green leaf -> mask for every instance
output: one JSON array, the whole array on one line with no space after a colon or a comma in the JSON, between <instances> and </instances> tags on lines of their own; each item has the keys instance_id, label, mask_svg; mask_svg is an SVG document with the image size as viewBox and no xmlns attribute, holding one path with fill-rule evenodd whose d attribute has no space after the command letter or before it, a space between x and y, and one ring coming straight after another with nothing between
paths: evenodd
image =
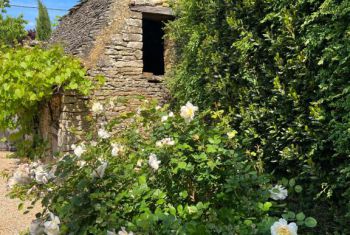
<instances>
[{"instance_id":1,"label":"green leaf","mask_svg":"<svg viewBox=\"0 0 350 235\"><path fill-rule=\"evenodd\" d=\"M264 211L269 211L272 205L272 203L270 202L265 202L262 209Z\"/></svg>"},{"instance_id":2,"label":"green leaf","mask_svg":"<svg viewBox=\"0 0 350 235\"><path fill-rule=\"evenodd\" d=\"M180 194L180 198L181 197L185 199L188 197L188 192L187 191L184 191L180 192L179 196Z\"/></svg>"},{"instance_id":3,"label":"green leaf","mask_svg":"<svg viewBox=\"0 0 350 235\"><path fill-rule=\"evenodd\" d=\"M313 217L309 217L305 219L305 225L310 228L313 228L317 226L317 223L316 219L313 218Z\"/></svg>"},{"instance_id":4,"label":"green leaf","mask_svg":"<svg viewBox=\"0 0 350 235\"><path fill-rule=\"evenodd\" d=\"M305 218L305 214L302 212L301 212L296 215L296 219L299 221L303 221Z\"/></svg>"},{"instance_id":5,"label":"green leaf","mask_svg":"<svg viewBox=\"0 0 350 235\"><path fill-rule=\"evenodd\" d=\"M296 182L295 183L295 179L291 179L289 182L289 184L292 188L294 186Z\"/></svg>"},{"instance_id":6,"label":"green leaf","mask_svg":"<svg viewBox=\"0 0 350 235\"><path fill-rule=\"evenodd\" d=\"M294 188L296 193L301 193L303 189L302 186L298 185L296 185L295 188Z\"/></svg>"}]
</instances>

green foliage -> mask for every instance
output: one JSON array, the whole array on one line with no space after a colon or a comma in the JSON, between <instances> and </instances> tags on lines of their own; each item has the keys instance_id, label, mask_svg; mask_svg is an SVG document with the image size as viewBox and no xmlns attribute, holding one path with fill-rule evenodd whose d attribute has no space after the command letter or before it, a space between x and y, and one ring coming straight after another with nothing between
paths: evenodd
<instances>
[{"instance_id":1,"label":"green foliage","mask_svg":"<svg viewBox=\"0 0 350 235\"><path fill-rule=\"evenodd\" d=\"M36 28L37 36L38 40L42 41L46 41L47 40L51 37L52 29L51 23L47 8L46 7L42 2L41 0L38 0L38 17L36 20Z\"/></svg>"},{"instance_id":2,"label":"green foliage","mask_svg":"<svg viewBox=\"0 0 350 235\"><path fill-rule=\"evenodd\" d=\"M16 47L14 48L4 47L0 49L0 116L0 129L18 129L26 133L31 132L35 126L35 121L41 106L51 99L52 95L61 93L65 90L76 90L83 94L87 94L92 86L92 82L85 76L86 72L82 67L79 61L69 56L65 55L62 49L58 48L49 49ZM22 135L17 133L18 137Z\"/></svg>"},{"instance_id":3,"label":"green foliage","mask_svg":"<svg viewBox=\"0 0 350 235\"><path fill-rule=\"evenodd\" d=\"M219 107L231 112L231 125L240 133L238 137L243 148L252 153L251 157L263 160L266 171L278 179L283 177L296 178L303 187L296 188L299 194L295 209L302 206L319 221L318 234L349 234L348 223L350 212L350 161L349 157L350 125L350 85L349 81L350 71L350 29L349 24L350 2L346 0L328 0L322 1L304 0L282 1L260 0L202 0L182 0L177 7L178 19L169 24L169 32L177 45L178 65L170 82L172 93L177 102L191 100L199 104L202 108ZM313 225L312 220L308 220L308 225Z\"/></svg>"},{"instance_id":4,"label":"green foliage","mask_svg":"<svg viewBox=\"0 0 350 235\"><path fill-rule=\"evenodd\" d=\"M25 26L26 22L23 18L23 16L19 16L18 18L14 18L10 16L5 16L2 14L0 14L0 46L3 45L8 45L12 46L16 44L22 40L26 35L27 33L25 29Z\"/></svg>"},{"instance_id":5,"label":"green foliage","mask_svg":"<svg viewBox=\"0 0 350 235\"><path fill-rule=\"evenodd\" d=\"M0 8L3 13L5 11L4 8L9 7L9 0L0 0Z\"/></svg>"},{"instance_id":6,"label":"green foliage","mask_svg":"<svg viewBox=\"0 0 350 235\"><path fill-rule=\"evenodd\" d=\"M198 115L191 122L186 121L178 114L171 115L167 107L159 109L154 106L144 105L137 114L125 114L109 123L105 128L110 131L115 126L132 118L133 121L127 129L109 138L88 138L74 149L75 154L65 154L53 167L56 177L45 184L32 183L14 189L11 196L31 195L38 200L42 195L44 208L52 212L60 218L61 223L60 228L61 234L106 234L107 230L120 230L121 226L137 234L238 234L242 235L269 234L271 225L285 212L288 216L288 221L298 222L300 232L305 235L315 223L312 219L306 219L304 224L305 218L288 210L286 204L269 200L271 184L267 175L260 171L259 162L249 157L239 144L238 139L226 134L233 131L227 124L227 119L219 112L206 111ZM159 169L150 163L150 157L154 154L159 162ZM289 192L294 200L293 185L290 185ZM105 171L97 170L106 163ZM45 220L45 213L38 216ZM86 151L79 151L80 146ZM31 187L30 194L26 194Z\"/></svg>"}]
</instances>

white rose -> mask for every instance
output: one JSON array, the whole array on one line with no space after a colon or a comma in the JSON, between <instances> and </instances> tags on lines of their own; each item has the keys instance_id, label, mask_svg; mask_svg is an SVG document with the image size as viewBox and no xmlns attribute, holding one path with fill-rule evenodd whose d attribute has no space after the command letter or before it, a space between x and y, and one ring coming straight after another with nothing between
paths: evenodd
<instances>
[{"instance_id":1,"label":"white rose","mask_svg":"<svg viewBox=\"0 0 350 235\"><path fill-rule=\"evenodd\" d=\"M148 160L149 165L152 169L156 171L157 170L159 169L159 164L160 166L161 161L158 160L156 155L155 154L151 154L149 157L149 162Z\"/></svg>"},{"instance_id":2,"label":"white rose","mask_svg":"<svg viewBox=\"0 0 350 235\"><path fill-rule=\"evenodd\" d=\"M123 226L120 231L119 230L118 235L133 235L133 232L127 232Z\"/></svg>"},{"instance_id":3,"label":"white rose","mask_svg":"<svg viewBox=\"0 0 350 235\"><path fill-rule=\"evenodd\" d=\"M38 184L47 184L50 179L54 178L54 174L52 172L48 172L45 168L45 166L38 166L34 171L35 175L35 179Z\"/></svg>"},{"instance_id":4,"label":"white rose","mask_svg":"<svg viewBox=\"0 0 350 235\"><path fill-rule=\"evenodd\" d=\"M80 144L82 145L77 146L72 150L74 150L74 154L79 158L86 152L86 149L84 144Z\"/></svg>"},{"instance_id":5,"label":"white rose","mask_svg":"<svg viewBox=\"0 0 350 235\"><path fill-rule=\"evenodd\" d=\"M51 212L50 215L51 221L48 221L44 223L44 232L48 235L59 235L60 228L59 227L60 221L58 217L53 215Z\"/></svg>"},{"instance_id":6,"label":"white rose","mask_svg":"<svg viewBox=\"0 0 350 235\"><path fill-rule=\"evenodd\" d=\"M33 220L31 224L29 229L30 235L42 235L44 232L44 228L43 221L39 219L35 219L37 220Z\"/></svg>"},{"instance_id":7,"label":"white rose","mask_svg":"<svg viewBox=\"0 0 350 235\"><path fill-rule=\"evenodd\" d=\"M181 114L180 112L181 117L185 119L186 122L189 122L193 120L195 115L195 112L198 111L198 107L193 105L193 104L189 102L188 101L186 105L181 107Z\"/></svg>"},{"instance_id":8,"label":"white rose","mask_svg":"<svg viewBox=\"0 0 350 235\"><path fill-rule=\"evenodd\" d=\"M275 200L282 200L286 199L288 195L288 191L284 187L280 185L278 185L274 186L270 191L269 189L270 194L270 197Z\"/></svg>"},{"instance_id":9,"label":"white rose","mask_svg":"<svg viewBox=\"0 0 350 235\"><path fill-rule=\"evenodd\" d=\"M104 108L102 104L98 102L97 102L92 105L92 109L93 113L97 114L101 114L103 112Z\"/></svg>"},{"instance_id":10,"label":"white rose","mask_svg":"<svg viewBox=\"0 0 350 235\"><path fill-rule=\"evenodd\" d=\"M170 112L168 116L170 117L174 117L175 116L173 112Z\"/></svg>"},{"instance_id":11,"label":"white rose","mask_svg":"<svg viewBox=\"0 0 350 235\"><path fill-rule=\"evenodd\" d=\"M168 120L169 116L165 115L166 116L162 116L161 120L162 122L166 122Z\"/></svg>"},{"instance_id":12,"label":"white rose","mask_svg":"<svg viewBox=\"0 0 350 235\"><path fill-rule=\"evenodd\" d=\"M102 166L101 164L93 173L93 177L96 178L103 178L105 174L105 171L108 165L108 163L106 162L102 162Z\"/></svg>"},{"instance_id":13,"label":"white rose","mask_svg":"<svg viewBox=\"0 0 350 235\"><path fill-rule=\"evenodd\" d=\"M113 143L112 146L112 156L116 157L117 156L118 156L122 153L124 152L124 146L121 145L116 143Z\"/></svg>"},{"instance_id":14,"label":"white rose","mask_svg":"<svg viewBox=\"0 0 350 235\"><path fill-rule=\"evenodd\" d=\"M274 223L271 227L271 235L297 235L298 226L294 223L292 223L288 224L286 220L282 219L279 219L279 221Z\"/></svg>"},{"instance_id":15,"label":"white rose","mask_svg":"<svg viewBox=\"0 0 350 235\"><path fill-rule=\"evenodd\" d=\"M9 187L12 188L17 184L28 184L32 181L31 174L31 166L27 164L22 164L24 165L20 165L15 172L14 171L13 177L10 178L8 184Z\"/></svg>"},{"instance_id":16,"label":"white rose","mask_svg":"<svg viewBox=\"0 0 350 235\"><path fill-rule=\"evenodd\" d=\"M175 141L171 138L166 138L164 139L163 139L159 141L156 142L156 147L171 146L175 145Z\"/></svg>"},{"instance_id":17,"label":"white rose","mask_svg":"<svg viewBox=\"0 0 350 235\"><path fill-rule=\"evenodd\" d=\"M81 168L85 166L87 163L87 162L83 160L79 160L78 162L77 160L77 165Z\"/></svg>"},{"instance_id":18,"label":"white rose","mask_svg":"<svg viewBox=\"0 0 350 235\"><path fill-rule=\"evenodd\" d=\"M107 139L111 137L110 133L105 130L105 129L102 128L98 130L98 136L102 139Z\"/></svg>"},{"instance_id":19,"label":"white rose","mask_svg":"<svg viewBox=\"0 0 350 235\"><path fill-rule=\"evenodd\" d=\"M99 143L95 141L91 141L90 143L92 147L96 147L98 144Z\"/></svg>"}]
</instances>

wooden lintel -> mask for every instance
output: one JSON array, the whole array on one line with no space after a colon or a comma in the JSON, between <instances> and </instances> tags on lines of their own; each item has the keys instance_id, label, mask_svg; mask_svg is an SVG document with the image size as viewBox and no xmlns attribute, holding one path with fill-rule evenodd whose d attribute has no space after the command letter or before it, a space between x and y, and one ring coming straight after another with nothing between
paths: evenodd
<instances>
[{"instance_id":1,"label":"wooden lintel","mask_svg":"<svg viewBox=\"0 0 350 235\"><path fill-rule=\"evenodd\" d=\"M137 5L133 5L135 6L130 6L130 8L132 11L143 12L141 13L151 14L155 14L169 16L174 16L174 13L172 9L168 7L151 6Z\"/></svg>"}]
</instances>

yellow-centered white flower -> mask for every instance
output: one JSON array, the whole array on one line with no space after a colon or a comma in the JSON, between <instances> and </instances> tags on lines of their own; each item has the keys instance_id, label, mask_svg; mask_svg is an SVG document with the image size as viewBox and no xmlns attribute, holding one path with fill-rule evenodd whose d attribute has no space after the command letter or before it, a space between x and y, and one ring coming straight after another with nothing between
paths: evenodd
<instances>
[{"instance_id":1,"label":"yellow-centered white flower","mask_svg":"<svg viewBox=\"0 0 350 235\"><path fill-rule=\"evenodd\" d=\"M198 111L198 107L193 105L193 104L189 102L188 101L186 105L181 107L181 109L180 116L185 119L186 122L190 122L194 119L195 113L196 112Z\"/></svg>"},{"instance_id":2,"label":"yellow-centered white flower","mask_svg":"<svg viewBox=\"0 0 350 235\"><path fill-rule=\"evenodd\" d=\"M294 223L289 223L284 219L279 219L279 221L275 222L271 227L271 235L297 235L298 226Z\"/></svg>"}]
</instances>

